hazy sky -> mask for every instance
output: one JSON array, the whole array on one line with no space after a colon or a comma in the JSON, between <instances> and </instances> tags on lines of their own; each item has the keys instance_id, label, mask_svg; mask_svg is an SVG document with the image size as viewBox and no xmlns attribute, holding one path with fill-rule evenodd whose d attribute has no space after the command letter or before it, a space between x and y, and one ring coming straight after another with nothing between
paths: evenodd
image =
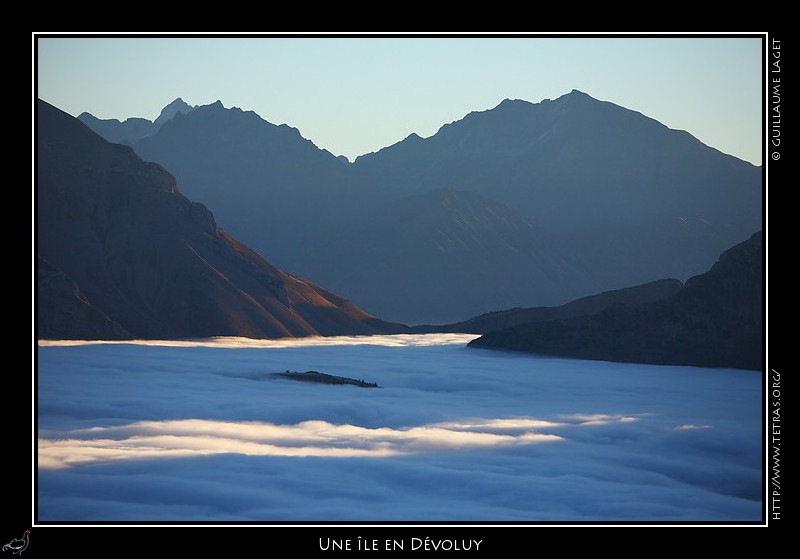
<instances>
[{"instance_id":1,"label":"hazy sky","mask_svg":"<svg viewBox=\"0 0 800 559\"><path fill-rule=\"evenodd\" d=\"M205 105L220 100L224 106L252 110L271 123L291 125L320 147L351 159L392 144L414 132L424 137L434 134L442 125L462 118L470 112L490 109L507 97L535 102L558 97L574 89L646 114L672 128L687 130L708 145L751 162L761 164L762 82L762 36L733 38L717 35L701 37L497 37L311 37L219 36L194 38L187 36L112 37L44 36L33 34L35 95L76 117L85 110L100 118L156 117L164 106L179 96L190 105Z\"/></svg>"}]
</instances>

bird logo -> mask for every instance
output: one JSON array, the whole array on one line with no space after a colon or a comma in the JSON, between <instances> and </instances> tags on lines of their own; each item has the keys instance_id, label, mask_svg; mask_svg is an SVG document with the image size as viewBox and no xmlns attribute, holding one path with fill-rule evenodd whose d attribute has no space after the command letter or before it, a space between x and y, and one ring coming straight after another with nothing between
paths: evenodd
<instances>
[{"instance_id":1,"label":"bird logo","mask_svg":"<svg viewBox=\"0 0 800 559\"><path fill-rule=\"evenodd\" d=\"M20 554L27 548L29 541L29 537L30 531L26 529L22 537L18 539L16 538L11 541L3 546L3 551L10 551L14 554Z\"/></svg>"}]
</instances>

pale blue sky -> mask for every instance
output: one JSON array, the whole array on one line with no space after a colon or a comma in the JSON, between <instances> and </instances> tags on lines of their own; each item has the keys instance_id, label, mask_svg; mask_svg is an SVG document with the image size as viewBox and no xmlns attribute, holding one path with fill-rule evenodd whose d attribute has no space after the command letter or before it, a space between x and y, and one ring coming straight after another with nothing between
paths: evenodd
<instances>
[{"instance_id":1,"label":"pale blue sky","mask_svg":"<svg viewBox=\"0 0 800 559\"><path fill-rule=\"evenodd\" d=\"M686 130L706 144L756 164L762 163L762 37L727 38L723 36L649 38L644 36L572 38L540 37L392 37L323 38L233 37L190 38L144 37L45 38L34 34L36 95L75 117L85 110L100 118L156 117L164 106L179 96L193 106L221 101L224 106L254 111L270 123L291 125L320 147L351 159L397 142L413 132L427 138L444 124L463 118L469 112L490 109L507 97L535 102L556 98L574 89L646 114L672 128Z\"/></svg>"}]
</instances>

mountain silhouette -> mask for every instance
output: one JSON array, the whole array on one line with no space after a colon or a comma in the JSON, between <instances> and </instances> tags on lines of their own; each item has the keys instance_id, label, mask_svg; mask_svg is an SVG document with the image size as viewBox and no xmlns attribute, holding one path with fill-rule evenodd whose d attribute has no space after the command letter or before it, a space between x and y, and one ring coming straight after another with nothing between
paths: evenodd
<instances>
[{"instance_id":1,"label":"mountain silhouette","mask_svg":"<svg viewBox=\"0 0 800 559\"><path fill-rule=\"evenodd\" d=\"M338 223L340 208L357 205L357 197L342 198L351 183L347 177L348 166L345 160L319 148L301 136L298 130L287 125L272 125L253 112L235 108L227 109L218 101L212 104L198 107L189 113L177 114L156 132L133 145L142 159L158 162L176 176L184 193L192 199L212 208L221 226L262 254L270 254L271 261L282 268L302 275L306 268L296 264L306 262L305 251L324 230Z\"/></svg>"},{"instance_id":2,"label":"mountain silhouette","mask_svg":"<svg viewBox=\"0 0 800 559\"><path fill-rule=\"evenodd\" d=\"M763 235L759 231L745 241L724 252L708 271L692 278L675 294L659 301L633 306L618 304L587 316L526 324L488 333L470 342L469 347L520 351L572 358L670 365L688 365L704 367L726 367L759 370L763 364Z\"/></svg>"},{"instance_id":3,"label":"mountain silhouette","mask_svg":"<svg viewBox=\"0 0 800 559\"><path fill-rule=\"evenodd\" d=\"M156 132L163 124L178 114L191 112L195 107L190 106L181 99L179 97L163 108L158 118L154 122L140 117L132 117L122 121L115 119L100 119L87 112L82 113L76 118L110 142L132 145L143 138Z\"/></svg>"},{"instance_id":4,"label":"mountain silhouette","mask_svg":"<svg viewBox=\"0 0 800 559\"><path fill-rule=\"evenodd\" d=\"M218 226L213 215L204 205L191 201L179 191L174 177L158 164L144 162L129 146L109 143L74 118L39 99L37 103L37 298L38 336L50 338L170 338L224 336L267 338L318 335L368 334L393 332L402 327L379 320L342 298L302 278L285 273Z\"/></svg>"},{"instance_id":5,"label":"mountain silhouette","mask_svg":"<svg viewBox=\"0 0 800 559\"><path fill-rule=\"evenodd\" d=\"M483 334L531 323L559 320L594 314L616 305L635 306L660 300L673 295L683 288L684 284L679 280L671 278L588 296L554 307L514 308L483 314L457 323L442 325L420 325L413 327L412 331L417 333L448 332Z\"/></svg>"},{"instance_id":6,"label":"mountain silhouette","mask_svg":"<svg viewBox=\"0 0 800 559\"><path fill-rule=\"evenodd\" d=\"M225 107L219 102L179 114L133 145L143 159L160 163L178 178L183 193L213 210L221 226L284 269L325 285L381 317L407 323L449 323L508 307L558 306L584 296L672 277L683 281L708 269L722 251L762 228L762 169L706 146L685 131L673 130L642 114L575 90L556 99L534 103L512 99L445 125L427 139L414 134L395 144L349 162L315 146L292 127L272 124L251 111ZM442 229L434 226L432 215L439 215L448 237L464 243L462 249L431 256L431 247ZM456 193L460 204L469 205L469 210L441 206L444 192ZM458 217L459 210L475 219L469 222Z\"/></svg>"},{"instance_id":7,"label":"mountain silhouette","mask_svg":"<svg viewBox=\"0 0 800 559\"><path fill-rule=\"evenodd\" d=\"M368 182L380 183L390 192L417 192L443 185L484 195L516 209L541 229L562 242L589 267L593 276L606 288L613 289L669 277L685 280L706 270L723 250L745 239L761 227L762 203L761 169L704 145L685 131L673 130L648 117L575 90L559 98L538 103L507 99L493 109L474 113L443 127L429 139L412 138L355 160Z\"/></svg>"}]
</instances>

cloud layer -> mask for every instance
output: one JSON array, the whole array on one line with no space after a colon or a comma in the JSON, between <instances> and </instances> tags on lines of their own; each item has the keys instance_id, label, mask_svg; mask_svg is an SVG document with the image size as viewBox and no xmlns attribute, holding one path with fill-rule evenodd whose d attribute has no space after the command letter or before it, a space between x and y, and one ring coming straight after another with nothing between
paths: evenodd
<instances>
[{"instance_id":1,"label":"cloud layer","mask_svg":"<svg viewBox=\"0 0 800 559\"><path fill-rule=\"evenodd\" d=\"M38 511L40 521L114 521L414 522L757 521L761 513L760 377L753 372L576 361L467 349L464 337L406 336L381 340L332 339L269 343L235 339L159 344L49 344L38 347ZM378 383L380 388L323 385L276 378L271 372L314 370Z\"/></svg>"},{"instance_id":2,"label":"cloud layer","mask_svg":"<svg viewBox=\"0 0 800 559\"><path fill-rule=\"evenodd\" d=\"M306 421L292 426L249 422L227 422L193 419L156 422L140 422L118 427L98 427L58 434L56 439L40 439L38 445L39 469L48 469L97 462L132 459L149 459L232 453L253 456L311 456L378 457L425 452L442 452L477 449L560 440L559 436L526 431L515 434L504 434L431 425L401 429L385 428L369 429L352 425L337 425L322 421ZM491 420L484 424L493 429L504 429L505 420ZM548 424L540 421L527 420L534 424ZM481 424L473 423L472 427L480 428ZM515 426L526 422L510 422Z\"/></svg>"}]
</instances>

